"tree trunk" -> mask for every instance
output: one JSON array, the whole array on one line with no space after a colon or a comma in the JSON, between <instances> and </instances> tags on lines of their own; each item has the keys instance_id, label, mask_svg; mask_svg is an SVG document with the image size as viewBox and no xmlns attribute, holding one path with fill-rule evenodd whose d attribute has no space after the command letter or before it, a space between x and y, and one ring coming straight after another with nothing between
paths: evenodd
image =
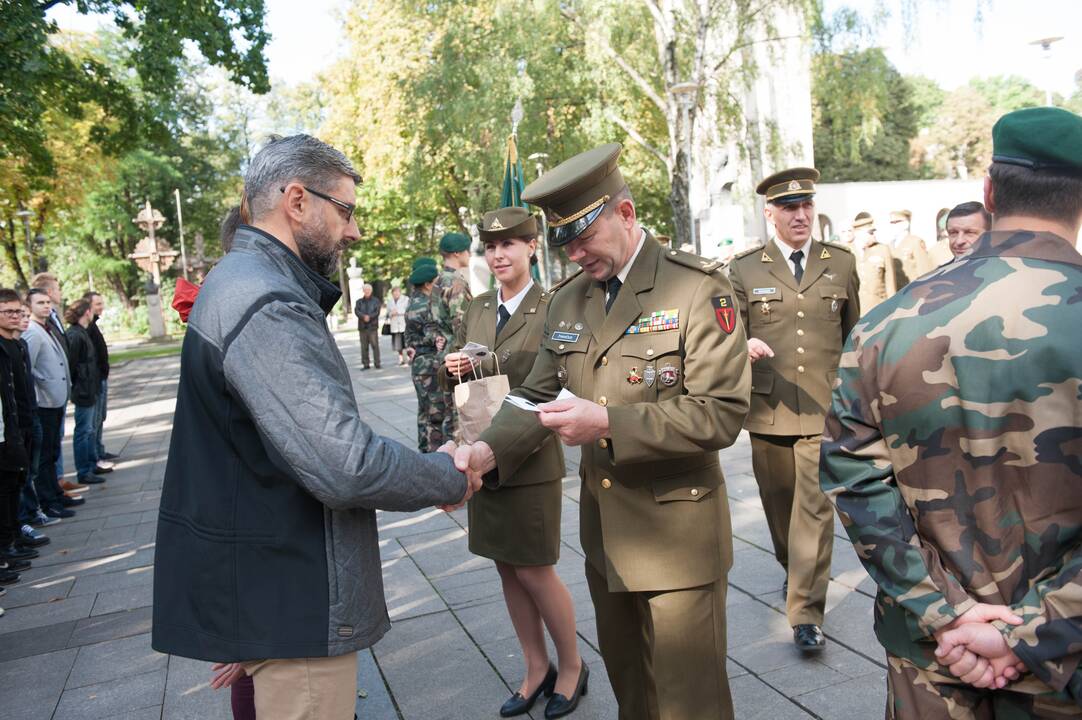
<instances>
[{"instance_id":1,"label":"tree trunk","mask_svg":"<svg viewBox=\"0 0 1082 720\"><path fill-rule=\"evenodd\" d=\"M14 220L9 218L7 224L7 232L3 234L2 243L5 257L15 271L17 279L17 283L20 289L29 289L29 283L21 263L18 256L18 244L16 240L16 230Z\"/></svg>"}]
</instances>

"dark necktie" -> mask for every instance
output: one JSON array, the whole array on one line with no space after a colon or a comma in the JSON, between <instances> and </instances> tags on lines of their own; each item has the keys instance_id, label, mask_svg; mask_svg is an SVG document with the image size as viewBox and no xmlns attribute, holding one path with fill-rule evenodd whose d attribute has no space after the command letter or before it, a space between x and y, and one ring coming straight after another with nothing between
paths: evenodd
<instances>
[{"instance_id":1,"label":"dark necktie","mask_svg":"<svg viewBox=\"0 0 1082 720\"><path fill-rule=\"evenodd\" d=\"M801 262L804 256L803 250L797 250L791 253L790 258L794 265L794 269L793 270L796 281L799 283L802 279L804 273L804 269Z\"/></svg>"},{"instance_id":2,"label":"dark necktie","mask_svg":"<svg viewBox=\"0 0 1082 720\"><path fill-rule=\"evenodd\" d=\"M496 328L496 335L498 336L511 316L505 305L500 304L498 310L498 316Z\"/></svg>"},{"instance_id":3,"label":"dark necktie","mask_svg":"<svg viewBox=\"0 0 1082 720\"><path fill-rule=\"evenodd\" d=\"M616 298L622 285L622 281L617 277L613 277L606 281L605 280L606 298L605 308L607 314Z\"/></svg>"}]
</instances>

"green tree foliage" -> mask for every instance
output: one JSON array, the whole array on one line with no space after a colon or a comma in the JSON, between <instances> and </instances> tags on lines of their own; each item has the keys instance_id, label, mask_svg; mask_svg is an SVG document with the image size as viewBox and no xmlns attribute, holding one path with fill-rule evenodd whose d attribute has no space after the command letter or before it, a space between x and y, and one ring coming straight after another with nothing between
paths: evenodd
<instances>
[{"instance_id":1,"label":"green tree foliage","mask_svg":"<svg viewBox=\"0 0 1082 720\"><path fill-rule=\"evenodd\" d=\"M922 108L915 97L914 87L896 70L879 47L856 51L819 53L813 60L814 146L816 166L828 183L861 180L901 180L915 178L918 174L910 165L909 141L917 134Z\"/></svg>"},{"instance_id":2,"label":"green tree foliage","mask_svg":"<svg viewBox=\"0 0 1082 720\"><path fill-rule=\"evenodd\" d=\"M48 0L10 0L0 4L0 157L14 157L26 164L26 171L46 176L54 170L53 158L43 127L45 115L55 107L76 120L88 114L87 104L99 108L89 128L89 139L111 153L134 146L140 137L136 130L141 121L157 117L154 107L140 109L123 76L132 69L141 81L144 96L151 105L166 105L180 86L185 41L191 41L212 64L225 68L236 82L261 93L270 89L262 53L268 37L263 28L264 0L217 0L194 3L171 0ZM70 53L59 39L58 27L45 16L49 7L74 4L80 13L99 13L112 16L131 48L124 67L118 68L91 57Z\"/></svg>"}]
</instances>

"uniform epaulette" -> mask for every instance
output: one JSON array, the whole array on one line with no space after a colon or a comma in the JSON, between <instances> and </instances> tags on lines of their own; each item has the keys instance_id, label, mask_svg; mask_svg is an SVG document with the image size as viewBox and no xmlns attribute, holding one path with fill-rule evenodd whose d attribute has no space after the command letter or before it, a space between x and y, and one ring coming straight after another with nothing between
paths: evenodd
<instances>
[{"instance_id":1,"label":"uniform epaulette","mask_svg":"<svg viewBox=\"0 0 1082 720\"><path fill-rule=\"evenodd\" d=\"M843 244L829 241L821 241L823 245L836 249L842 250L851 254L853 252L851 248Z\"/></svg>"},{"instance_id":2,"label":"uniform epaulette","mask_svg":"<svg viewBox=\"0 0 1082 720\"><path fill-rule=\"evenodd\" d=\"M494 288L472 297L473 301L487 300L490 301L497 298L498 289Z\"/></svg>"},{"instance_id":3,"label":"uniform epaulette","mask_svg":"<svg viewBox=\"0 0 1082 720\"><path fill-rule=\"evenodd\" d=\"M543 294L550 296L556 293L558 290L566 285L577 277L582 274L583 271L582 268L573 273L563 280L559 282Z\"/></svg>"},{"instance_id":4,"label":"uniform epaulette","mask_svg":"<svg viewBox=\"0 0 1082 720\"><path fill-rule=\"evenodd\" d=\"M763 245L756 245L756 246L748 248L736 254L730 259L730 263L734 261L750 255L756 252L763 250L765 246Z\"/></svg>"},{"instance_id":5,"label":"uniform epaulette","mask_svg":"<svg viewBox=\"0 0 1082 720\"><path fill-rule=\"evenodd\" d=\"M709 274L723 266L722 261L705 258L689 253L673 249L665 249L663 252L664 257L670 261L683 266L698 270L704 273Z\"/></svg>"}]
</instances>

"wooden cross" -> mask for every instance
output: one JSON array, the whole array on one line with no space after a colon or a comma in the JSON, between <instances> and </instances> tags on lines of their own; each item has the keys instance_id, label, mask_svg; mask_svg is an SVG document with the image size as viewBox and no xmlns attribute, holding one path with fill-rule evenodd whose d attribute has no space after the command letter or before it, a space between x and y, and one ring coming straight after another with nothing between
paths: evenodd
<instances>
[{"instance_id":1,"label":"wooden cross","mask_svg":"<svg viewBox=\"0 0 1082 720\"><path fill-rule=\"evenodd\" d=\"M179 253L172 250L168 242L155 236L155 230L164 223L164 218L159 211L152 209L148 199L144 207L133 221L148 232L148 236L139 241L134 250L128 257L136 262L139 267L146 272L152 273L154 284L159 287L161 282L161 271L172 266Z\"/></svg>"}]
</instances>

